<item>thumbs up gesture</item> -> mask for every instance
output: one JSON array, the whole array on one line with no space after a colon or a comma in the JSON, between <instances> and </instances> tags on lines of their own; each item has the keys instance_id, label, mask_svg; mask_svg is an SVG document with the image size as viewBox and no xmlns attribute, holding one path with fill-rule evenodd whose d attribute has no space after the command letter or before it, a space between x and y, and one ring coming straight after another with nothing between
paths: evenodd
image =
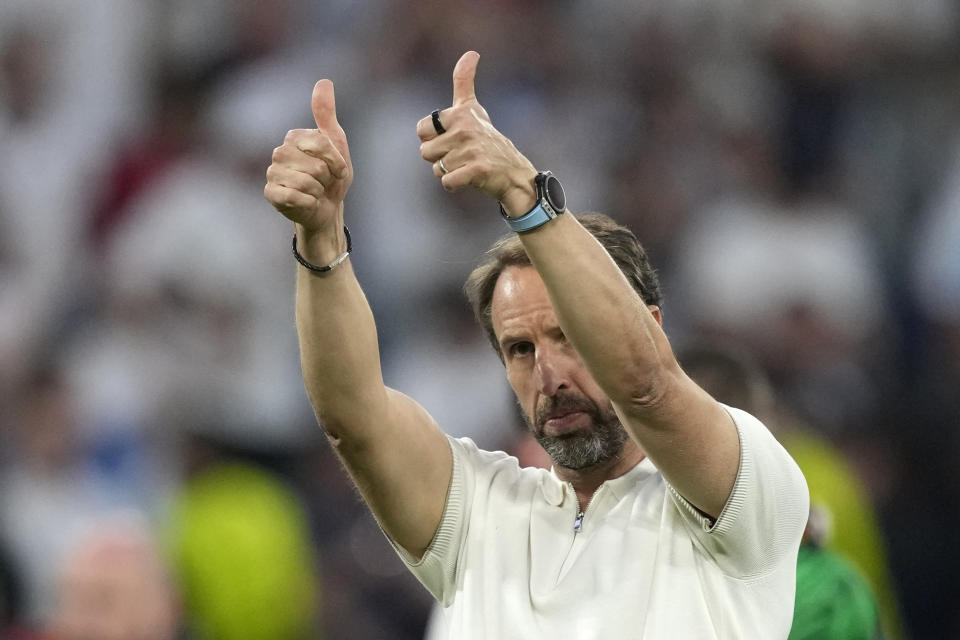
<instances>
[{"instance_id":1,"label":"thumbs up gesture","mask_svg":"<svg viewBox=\"0 0 960 640\"><path fill-rule=\"evenodd\" d=\"M284 216L311 232L332 230L339 231L343 223L343 201L352 182L354 174L345 133L337 119L333 84L328 80L320 80L314 87L311 103L317 129L294 129L287 133L282 145L274 149L271 163L266 172L267 181L264 191L265 198Z\"/></svg>"},{"instance_id":2,"label":"thumbs up gesture","mask_svg":"<svg viewBox=\"0 0 960 640\"><path fill-rule=\"evenodd\" d=\"M434 173L448 192L470 186L501 202L509 216L521 216L536 204L535 179L537 172L532 163L518 151L511 141L494 128L487 113L477 100L475 90L475 77L480 54L469 50L457 62L453 72L453 105L437 113L440 127L436 126L432 115L419 120L416 131L422 143L420 149L422 158L432 164Z\"/></svg>"}]
</instances>

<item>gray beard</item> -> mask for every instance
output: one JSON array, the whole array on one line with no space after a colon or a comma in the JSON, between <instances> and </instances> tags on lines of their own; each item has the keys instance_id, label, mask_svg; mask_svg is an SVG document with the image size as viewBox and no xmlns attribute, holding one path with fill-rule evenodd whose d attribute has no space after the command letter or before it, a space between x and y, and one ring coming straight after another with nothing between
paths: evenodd
<instances>
[{"instance_id":1,"label":"gray beard","mask_svg":"<svg viewBox=\"0 0 960 640\"><path fill-rule=\"evenodd\" d=\"M602 409L587 397L565 393L558 393L538 408L535 423L524 413L525 419L534 436L550 457L555 465L573 470L581 470L596 466L609 461L620 454L628 436L612 406ZM544 427L548 414L557 409L585 412L591 419L591 424L585 429L560 436L550 436L545 434Z\"/></svg>"}]
</instances>

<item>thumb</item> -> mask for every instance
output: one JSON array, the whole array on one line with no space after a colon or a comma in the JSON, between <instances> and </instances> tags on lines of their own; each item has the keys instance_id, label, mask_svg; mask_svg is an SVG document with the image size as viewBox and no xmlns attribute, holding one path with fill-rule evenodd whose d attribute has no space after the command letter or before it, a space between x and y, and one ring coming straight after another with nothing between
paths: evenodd
<instances>
[{"instance_id":1,"label":"thumb","mask_svg":"<svg viewBox=\"0 0 960 640\"><path fill-rule=\"evenodd\" d=\"M475 75L480 55L474 51L468 51L462 55L456 64L453 73L453 107L472 100L476 100L475 89Z\"/></svg>"},{"instance_id":2,"label":"thumb","mask_svg":"<svg viewBox=\"0 0 960 640\"><path fill-rule=\"evenodd\" d=\"M323 131L327 131L339 127L336 115L336 110L334 90L334 85L330 80L324 79L317 82L313 90L311 101L312 110L318 129Z\"/></svg>"}]
</instances>

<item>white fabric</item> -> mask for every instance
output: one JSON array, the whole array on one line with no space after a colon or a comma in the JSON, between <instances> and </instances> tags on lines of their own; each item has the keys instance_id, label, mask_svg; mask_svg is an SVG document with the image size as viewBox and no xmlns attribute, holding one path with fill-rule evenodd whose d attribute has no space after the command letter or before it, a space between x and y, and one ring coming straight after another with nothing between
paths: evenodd
<instances>
[{"instance_id":1,"label":"white fabric","mask_svg":"<svg viewBox=\"0 0 960 640\"><path fill-rule=\"evenodd\" d=\"M442 620L432 626L430 639L484 640L574 637L579 640L602 639L780 639L788 636L792 618L797 552L810 505L806 482L796 464L759 421L743 411L728 408L740 432L741 460L735 488L715 525L675 493L648 459L624 475L602 484L591 500L579 533L572 527L579 508L573 488L546 470L520 467L514 457L480 450L468 439L450 439L454 457L454 472L443 520L431 546L419 561L397 548L409 568L445 608Z\"/></svg>"}]
</instances>

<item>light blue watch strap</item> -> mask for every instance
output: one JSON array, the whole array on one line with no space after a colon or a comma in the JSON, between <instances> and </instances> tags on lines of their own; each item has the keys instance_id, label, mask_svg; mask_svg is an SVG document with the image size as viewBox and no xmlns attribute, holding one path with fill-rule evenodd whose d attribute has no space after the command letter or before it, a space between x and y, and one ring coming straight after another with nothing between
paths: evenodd
<instances>
[{"instance_id":1,"label":"light blue watch strap","mask_svg":"<svg viewBox=\"0 0 960 640\"><path fill-rule=\"evenodd\" d=\"M514 232L521 233L530 231L539 227L560 215L551 208L550 205L541 200L531 211L518 218L511 218L501 209L502 214L507 223Z\"/></svg>"}]
</instances>

